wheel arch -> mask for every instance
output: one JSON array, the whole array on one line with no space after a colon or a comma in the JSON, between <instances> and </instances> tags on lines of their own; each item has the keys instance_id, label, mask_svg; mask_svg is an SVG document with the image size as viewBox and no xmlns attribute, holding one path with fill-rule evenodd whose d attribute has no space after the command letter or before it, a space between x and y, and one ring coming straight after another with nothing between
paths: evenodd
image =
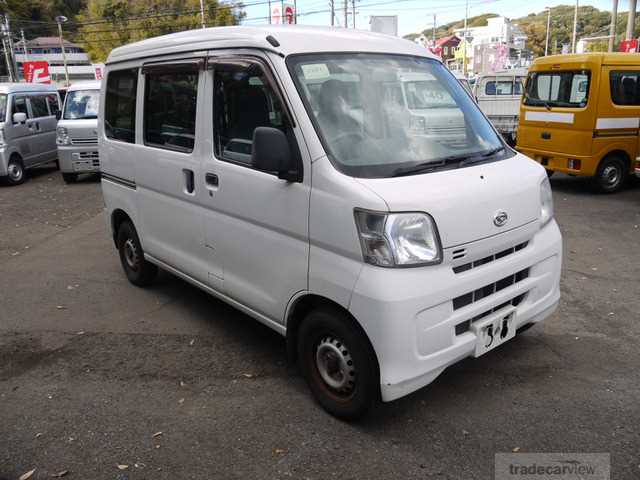
<instances>
[{"instance_id":1,"label":"wheel arch","mask_svg":"<svg viewBox=\"0 0 640 480\"><path fill-rule=\"evenodd\" d=\"M123 210L118 208L114 210L111 214L111 224L112 236L114 243L117 249L117 233L120 226L124 221L130 221L133 225L133 221L129 215Z\"/></svg>"},{"instance_id":2,"label":"wheel arch","mask_svg":"<svg viewBox=\"0 0 640 480\"><path fill-rule=\"evenodd\" d=\"M615 149L611 150L604 154L600 159L596 168L596 172L598 171L602 162L611 157L619 157L624 161L627 168L627 172L628 174L633 164L630 157L629 153L625 150L620 148Z\"/></svg>"}]
</instances>

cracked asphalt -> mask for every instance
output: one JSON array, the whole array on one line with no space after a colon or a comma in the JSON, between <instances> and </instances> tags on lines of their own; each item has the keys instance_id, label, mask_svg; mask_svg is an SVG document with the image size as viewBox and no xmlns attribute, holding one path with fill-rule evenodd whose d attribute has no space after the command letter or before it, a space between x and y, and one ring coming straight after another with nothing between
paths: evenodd
<instances>
[{"instance_id":1,"label":"cracked asphalt","mask_svg":"<svg viewBox=\"0 0 640 480\"><path fill-rule=\"evenodd\" d=\"M67 187L56 170L41 167L22 187L0 187L0 479L12 480L35 468L32 479L45 479L65 471L68 479L277 479L492 479L495 452L609 452L612 460L612 479L640 479L640 254L640 184L612 196L593 195L584 180L559 175L552 178L557 218L564 236L565 258L561 307L552 318L479 359L468 359L450 368L431 385L407 397L378 407L363 422L348 424L328 416L314 402L297 370L286 363L284 339L260 324L169 274L162 274L153 289L139 289L126 282L107 230L99 182L91 176Z\"/></svg>"}]
</instances>

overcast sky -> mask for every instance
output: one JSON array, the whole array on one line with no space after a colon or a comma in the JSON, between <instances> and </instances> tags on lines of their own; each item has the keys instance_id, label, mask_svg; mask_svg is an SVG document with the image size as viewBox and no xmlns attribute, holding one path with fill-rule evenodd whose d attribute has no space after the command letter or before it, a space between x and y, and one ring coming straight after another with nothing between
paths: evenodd
<instances>
[{"instance_id":1,"label":"overcast sky","mask_svg":"<svg viewBox=\"0 0 640 480\"><path fill-rule=\"evenodd\" d=\"M420 31L433 25L433 13L438 25L464 18L465 8L465 0L356 0L356 27L362 29L368 29L370 15L398 15L400 35ZM469 0L469 17L485 13L497 13L512 18L516 18L529 14L543 11L545 7L566 4L575 5L572 1L534 0ZM316 25L330 25L330 13L321 11L330 9L330 0L296 0L299 14L298 23ZM247 16L244 24L251 25L268 23L269 5L254 5L246 7ZM611 10L612 0L581 0L579 5L590 5L602 10ZM618 12L628 11L628 0L619 0ZM336 8L342 8L344 0L336 0ZM341 24L344 17L341 10L337 15ZM257 3L257 0L245 0L245 4ZM352 26L351 15L348 24Z\"/></svg>"}]
</instances>

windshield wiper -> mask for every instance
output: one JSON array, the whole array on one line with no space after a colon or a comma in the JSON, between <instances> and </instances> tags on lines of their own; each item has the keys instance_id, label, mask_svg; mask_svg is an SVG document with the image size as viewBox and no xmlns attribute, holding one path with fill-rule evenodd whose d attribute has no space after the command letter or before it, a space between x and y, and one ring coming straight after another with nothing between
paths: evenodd
<instances>
[{"instance_id":1,"label":"windshield wiper","mask_svg":"<svg viewBox=\"0 0 640 480\"><path fill-rule=\"evenodd\" d=\"M490 150L472 155L465 159L460 163L460 167L488 160L489 158L502 151L504 151L504 146L500 146Z\"/></svg>"},{"instance_id":2,"label":"windshield wiper","mask_svg":"<svg viewBox=\"0 0 640 480\"><path fill-rule=\"evenodd\" d=\"M422 162L411 166L398 168L391 173L392 177L404 176L416 173L422 173L439 169L441 167L457 162L459 167L487 160L490 157L505 149L501 146L487 151L470 154L453 155L441 158L435 161Z\"/></svg>"}]
</instances>

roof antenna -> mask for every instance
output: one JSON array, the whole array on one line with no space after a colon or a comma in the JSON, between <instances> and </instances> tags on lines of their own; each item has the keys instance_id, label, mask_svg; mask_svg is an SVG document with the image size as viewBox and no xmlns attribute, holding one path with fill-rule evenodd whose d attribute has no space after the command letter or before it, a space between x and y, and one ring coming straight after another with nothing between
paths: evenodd
<instances>
[{"instance_id":1,"label":"roof antenna","mask_svg":"<svg viewBox=\"0 0 640 480\"><path fill-rule=\"evenodd\" d=\"M280 44L272 35L268 35L266 38L267 41L274 47L279 47L280 45Z\"/></svg>"}]
</instances>

